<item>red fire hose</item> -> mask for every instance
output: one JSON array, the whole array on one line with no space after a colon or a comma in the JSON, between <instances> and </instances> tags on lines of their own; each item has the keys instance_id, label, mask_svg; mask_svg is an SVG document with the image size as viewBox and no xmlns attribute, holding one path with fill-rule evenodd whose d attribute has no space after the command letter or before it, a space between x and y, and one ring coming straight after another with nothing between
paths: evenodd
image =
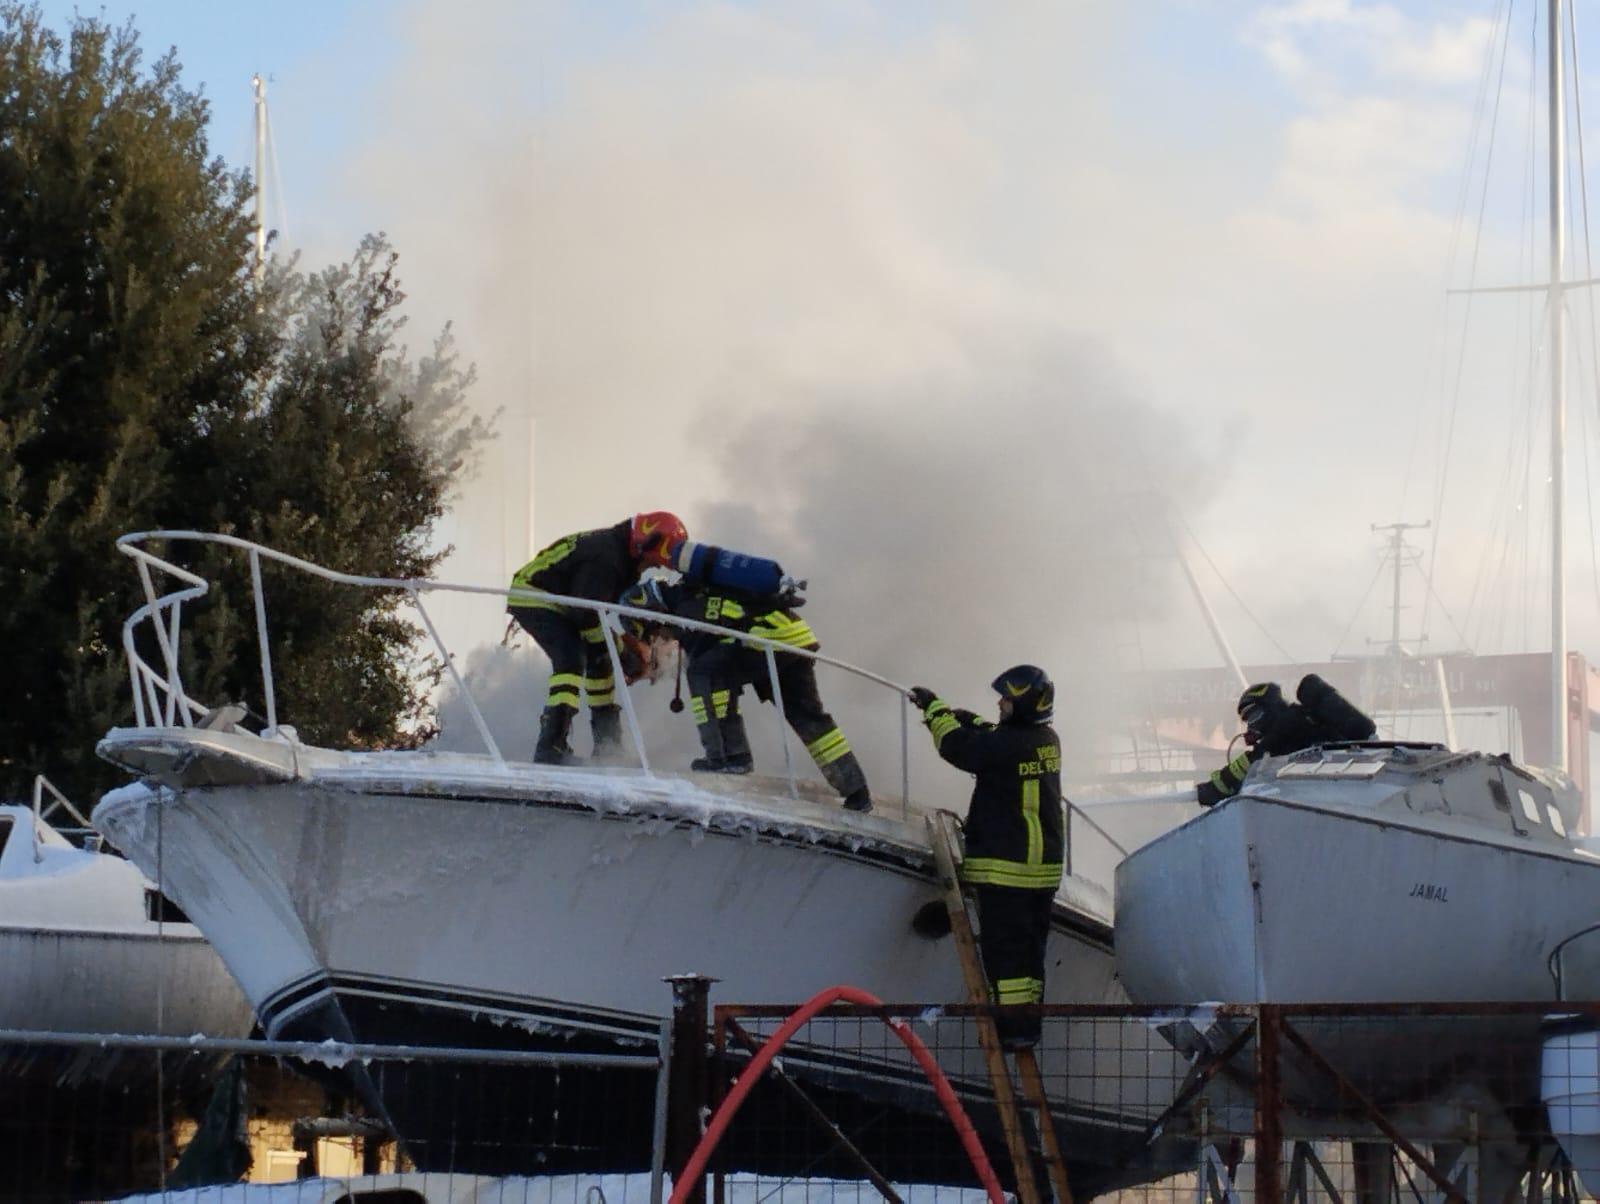
<instances>
[{"instance_id":1,"label":"red fire hose","mask_svg":"<svg viewBox=\"0 0 1600 1204\"><path fill-rule=\"evenodd\" d=\"M836 1001L881 1007L881 1000L861 989L840 985L823 990L791 1014L767 1040L717 1109L698 1145L676 1180L669 1204L682 1204L702 1175L707 1162L744 1099L783 1045L809 1020ZM949 1083L927 1048L904 1021L896 1019L885 1022L906 1046L934 1088L935 1094L954 1126L966 1152L992 1204L1005 1204L1004 1196L976 1132Z\"/></svg>"}]
</instances>

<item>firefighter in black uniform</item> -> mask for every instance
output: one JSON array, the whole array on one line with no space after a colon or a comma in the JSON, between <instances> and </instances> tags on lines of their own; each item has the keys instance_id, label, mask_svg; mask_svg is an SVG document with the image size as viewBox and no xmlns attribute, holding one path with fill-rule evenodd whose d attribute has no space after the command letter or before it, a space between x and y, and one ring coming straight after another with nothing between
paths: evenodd
<instances>
[{"instance_id":1,"label":"firefighter in black uniform","mask_svg":"<svg viewBox=\"0 0 1600 1204\"><path fill-rule=\"evenodd\" d=\"M742 775L753 770L753 759L739 706L743 685L751 684L761 701L773 702L765 650L726 637L664 625L688 658L690 705L705 755L691 762L691 770ZM724 627L790 646L816 652L820 646L808 624L796 612L797 598L782 595L754 598L685 583L668 584L654 579L639 582L622 597L624 604ZM775 658L785 717L828 782L841 796L846 809L868 813L873 805L864 773L844 734L824 707L816 683L815 665L812 659L777 651ZM634 635L647 637L660 628L634 621Z\"/></svg>"},{"instance_id":2,"label":"firefighter in black uniform","mask_svg":"<svg viewBox=\"0 0 1600 1204\"><path fill-rule=\"evenodd\" d=\"M590 707L595 756L613 755L620 747L620 713L615 701L613 672L598 612L513 594L508 600L508 612L535 640L551 661L551 674L534 757L536 763L567 764L574 759L568 740L581 689ZM646 568L666 564L687 535L683 522L669 512L640 513L611 527L566 536L549 545L513 576L511 587L610 603Z\"/></svg>"},{"instance_id":3,"label":"firefighter in black uniform","mask_svg":"<svg viewBox=\"0 0 1600 1204\"><path fill-rule=\"evenodd\" d=\"M940 757L977 777L964 827L965 851L959 875L976 899L980 925L980 949L998 1011L996 1025L1004 1047L1019 1050L1038 1043L1040 1017L1008 1014L1011 1005L1039 1004L1043 999L1046 948L1053 902L1066 863L1066 842L1060 782L1060 741L1051 726L1054 686L1042 668L1020 664L997 677L991 686L1000 696L998 726L966 710L952 709L928 689L916 687L907 696L921 710Z\"/></svg>"},{"instance_id":4,"label":"firefighter in black uniform","mask_svg":"<svg viewBox=\"0 0 1600 1204\"><path fill-rule=\"evenodd\" d=\"M1288 704L1278 683L1270 682L1248 686L1239 699L1237 711L1246 728L1244 735L1246 750L1196 786L1197 800L1202 807L1209 807L1238 793L1251 765L1266 756L1284 756L1323 744L1371 740L1376 732L1375 724L1318 675L1308 673L1297 686L1297 702Z\"/></svg>"}]
</instances>

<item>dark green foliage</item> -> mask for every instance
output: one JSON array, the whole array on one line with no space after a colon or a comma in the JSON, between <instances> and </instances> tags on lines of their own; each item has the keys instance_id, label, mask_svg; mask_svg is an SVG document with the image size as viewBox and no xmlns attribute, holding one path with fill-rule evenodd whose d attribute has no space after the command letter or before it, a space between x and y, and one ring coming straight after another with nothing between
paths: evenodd
<instances>
[{"instance_id":1,"label":"dark green foliage","mask_svg":"<svg viewBox=\"0 0 1600 1204\"><path fill-rule=\"evenodd\" d=\"M284 269L254 280L248 181L207 156L205 100L183 88L173 54L143 68L134 30L80 17L63 41L30 5L0 4L0 598L0 637L8 658L6 688L0 692L0 793L17 798L40 770L81 798L123 776L93 758L95 739L132 715L120 624L140 599L132 562L113 551L117 535L151 528L223 530L341 570L385 577L426 576L440 557L430 538L454 479L489 431L462 406L472 373L456 364L447 329L426 358L412 363L396 345L401 300L393 253L381 238L366 239L351 264L308 276ZM281 569L267 569L275 678L303 738L340 745L380 745L415 736L435 666L412 658L415 631L393 600L323 586ZM199 701L264 707L244 558L173 544L172 556L223 587L186 612L186 688Z\"/></svg>"}]
</instances>

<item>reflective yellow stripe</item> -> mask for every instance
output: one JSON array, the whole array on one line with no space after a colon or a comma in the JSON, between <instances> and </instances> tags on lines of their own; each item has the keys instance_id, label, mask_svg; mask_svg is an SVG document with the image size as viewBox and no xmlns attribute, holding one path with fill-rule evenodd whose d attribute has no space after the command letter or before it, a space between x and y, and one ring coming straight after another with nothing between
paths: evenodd
<instances>
[{"instance_id":1,"label":"reflective yellow stripe","mask_svg":"<svg viewBox=\"0 0 1600 1204\"><path fill-rule=\"evenodd\" d=\"M807 750L820 769L848 754L851 750L847 740L841 731L836 727L806 745Z\"/></svg>"},{"instance_id":2,"label":"reflective yellow stripe","mask_svg":"<svg viewBox=\"0 0 1600 1204\"><path fill-rule=\"evenodd\" d=\"M546 707L568 707L574 709L578 706L579 692L582 681L580 674L568 673L551 674L549 681Z\"/></svg>"},{"instance_id":3,"label":"reflective yellow stripe","mask_svg":"<svg viewBox=\"0 0 1600 1204\"><path fill-rule=\"evenodd\" d=\"M726 718L728 714L731 691L727 690L721 690L712 692L711 699L712 707L717 718Z\"/></svg>"},{"instance_id":4,"label":"reflective yellow stripe","mask_svg":"<svg viewBox=\"0 0 1600 1204\"><path fill-rule=\"evenodd\" d=\"M706 705L704 699L699 696L692 696L690 702L692 718L697 725L706 723L708 719Z\"/></svg>"},{"instance_id":5,"label":"reflective yellow stripe","mask_svg":"<svg viewBox=\"0 0 1600 1204\"><path fill-rule=\"evenodd\" d=\"M565 614L566 608L559 604L543 600L529 600L508 595L508 605L513 608L524 609L542 609Z\"/></svg>"},{"instance_id":6,"label":"reflective yellow stripe","mask_svg":"<svg viewBox=\"0 0 1600 1204\"><path fill-rule=\"evenodd\" d=\"M812 631L804 620L797 617L790 617L781 613L772 613L757 619L751 629L751 634L756 636L792 646L805 647L817 642Z\"/></svg>"},{"instance_id":7,"label":"reflective yellow stripe","mask_svg":"<svg viewBox=\"0 0 1600 1204\"><path fill-rule=\"evenodd\" d=\"M604 643L604 633L599 625L595 624L594 626L583 628L580 633L584 641L597 644ZM584 617L592 617L586 611Z\"/></svg>"},{"instance_id":8,"label":"reflective yellow stripe","mask_svg":"<svg viewBox=\"0 0 1600 1204\"><path fill-rule=\"evenodd\" d=\"M1030 977L1018 977L997 980L994 985L995 1000L1002 1005L1029 1004L1043 1002L1043 983L1041 979Z\"/></svg>"},{"instance_id":9,"label":"reflective yellow stripe","mask_svg":"<svg viewBox=\"0 0 1600 1204\"><path fill-rule=\"evenodd\" d=\"M933 717L929 723L929 730L933 738L936 750L941 746L943 738L960 726L958 719L948 711L944 711Z\"/></svg>"},{"instance_id":10,"label":"reflective yellow stripe","mask_svg":"<svg viewBox=\"0 0 1600 1204\"><path fill-rule=\"evenodd\" d=\"M966 883L1006 886L1027 889L1053 888L1059 885L1063 870L1062 863L1046 863L1031 865L997 858L969 857L961 864L960 877Z\"/></svg>"},{"instance_id":11,"label":"reflective yellow stripe","mask_svg":"<svg viewBox=\"0 0 1600 1204\"><path fill-rule=\"evenodd\" d=\"M587 690L587 697L591 708L606 706L611 706L615 704L614 687L608 686L603 690Z\"/></svg>"},{"instance_id":12,"label":"reflective yellow stripe","mask_svg":"<svg viewBox=\"0 0 1600 1204\"><path fill-rule=\"evenodd\" d=\"M1026 859L1028 866L1035 866L1042 863L1043 855L1043 835L1039 815L1040 800L1039 791L1039 781L1035 779L1028 779L1023 781L1022 794L1022 811L1028 834L1028 842Z\"/></svg>"},{"instance_id":13,"label":"reflective yellow stripe","mask_svg":"<svg viewBox=\"0 0 1600 1204\"><path fill-rule=\"evenodd\" d=\"M516 572L512 580L512 588L536 589L531 583L532 577L565 559L576 547L577 536L566 536L543 549L529 562ZM560 609L554 603L533 604L509 598L510 604L516 606L539 605Z\"/></svg>"}]
</instances>

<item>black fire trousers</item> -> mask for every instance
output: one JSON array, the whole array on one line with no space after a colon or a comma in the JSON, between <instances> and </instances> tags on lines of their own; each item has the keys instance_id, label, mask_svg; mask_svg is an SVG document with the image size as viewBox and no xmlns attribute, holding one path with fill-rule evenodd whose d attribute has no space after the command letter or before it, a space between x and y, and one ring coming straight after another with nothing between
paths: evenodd
<instances>
[{"instance_id":1,"label":"black fire trousers","mask_svg":"<svg viewBox=\"0 0 1600 1204\"><path fill-rule=\"evenodd\" d=\"M814 664L808 657L779 653L775 657L785 717L830 785L844 797L866 787L865 776L856 757L832 716L825 710L818 689ZM718 644L692 653L687 678L693 699L704 698L703 710L710 715L738 715L738 693L744 684L751 684L761 701L773 702L765 651L736 644ZM731 696L725 700L715 697L726 690ZM697 718L702 707L696 706Z\"/></svg>"},{"instance_id":2,"label":"black fire trousers","mask_svg":"<svg viewBox=\"0 0 1600 1204\"><path fill-rule=\"evenodd\" d=\"M614 679L609 653L598 625L585 630L571 612L553 607L537 606L509 607L512 615L544 651L552 666L545 707L578 710L580 690L587 698L591 711L615 706Z\"/></svg>"},{"instance_id":3,"label":"black fire trousers","mask_svg":"<svg viewBox=\"0 0 1600 1204\"><path fill-rule=\"evenodd\" d=\"M1009 1005L1037 1004L1043 1001L1047 941L1055 891L976 884L969 888L977 903L980 927L980 949L994 1002L1002 1006L996 1021L1000 1038L1037 1041L1041 1027L1039 1017L1007 1015Z\"/></svg>"}]
</instances>

